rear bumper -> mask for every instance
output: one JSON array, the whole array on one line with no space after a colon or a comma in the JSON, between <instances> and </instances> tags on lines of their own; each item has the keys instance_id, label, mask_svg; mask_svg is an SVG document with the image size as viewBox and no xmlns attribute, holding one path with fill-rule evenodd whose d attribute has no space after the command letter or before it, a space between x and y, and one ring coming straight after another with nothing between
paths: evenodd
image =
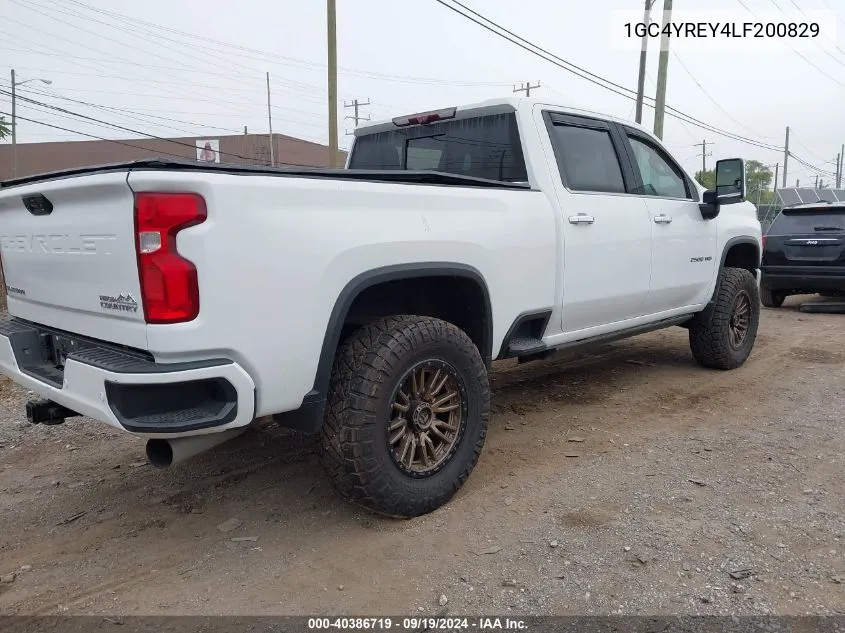
<instances>
[{"instance_id":1,"label":"rear bumper","mask_svg":"<svg viewBox=\"0 0 845 633\"><path fill-rule=\"evenodd\" d=\"M797 293L805 292L809 293L827 291L845 291L845 270L839 269L836 273L828 272L820 272L794 269L782 271L763 269L761 276L761 285L772 290Z\"/></svg>"},{"instance_id":2,"label":"rear bumper","mask_svg":"<svg viewBox=\"0 0 845 633\"><path fill-rule=\"evenodd\" d=\"M0 320L0 371L19 384L69 409L139 436L167 438L210 433L246 426L253 420L255 408L255 386L247 372L234 362L224 359L195 362L163 364L144 357L68 335L62 342L76 349L66 355L63 371L44 359L43 340L54 332L8 316Z\"/></svg>"}]
</instances>

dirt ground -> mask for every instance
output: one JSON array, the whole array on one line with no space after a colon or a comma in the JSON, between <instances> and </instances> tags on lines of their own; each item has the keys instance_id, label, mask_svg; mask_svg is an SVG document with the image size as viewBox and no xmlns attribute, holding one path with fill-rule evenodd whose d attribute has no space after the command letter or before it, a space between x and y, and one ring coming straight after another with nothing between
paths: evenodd
<instances>
[{"instance_id":1,"label":"dirt ground","mask_svg":"<svg viewBox=\"0 0 845 633\"><path fill-rule=\"evenodd\" d=\"M481 462L457 497L438 511L410 522L378 518L339 500L317 465L312 441L267 425L188 462L160 471L145 464L142 441L86 419L75 418L58 427L29 426L22 415L26 392L6 381L0 392L0 571L0 613L13 614L474 614L829 614L845 612L845 534L843 456L845 449L845 315L802 314L794 297L781 310L764 310L758 342L746 366L732 373L703 370L693 363L683 329L676 328L579 353L522 365L503 363L493 373L494 414ZM241 525L225 533L217 527L231 518Z\"/></svg>"}]
</instances>

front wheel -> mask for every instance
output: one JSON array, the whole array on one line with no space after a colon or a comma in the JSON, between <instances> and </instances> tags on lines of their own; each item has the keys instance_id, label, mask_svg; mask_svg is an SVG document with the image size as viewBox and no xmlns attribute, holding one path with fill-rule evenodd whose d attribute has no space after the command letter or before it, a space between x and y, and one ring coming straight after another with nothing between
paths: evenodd
<instances>
[{"instance_id":1,"label":"front wheel","mask_svg":"<svg viewBox=\"0 0 845 633\"><path fill-rule=\"evenodd\" d=\"M726 370L734 369L742 365L749 356L754 344L759 323L760 311L760 301L757 284L754 276L747 270L736 268L725 268L720 274L711 308L695 316L689 328L689 340L692 353L698 363L705 367Z\"/></svg>"},{"instance_id":2,"label":"front wheel","mask_svg":"<svg viewBox=\"0 0 845 633\"><path fill-rule=\"evenodd\" d=\"M464 332L449 322L429 317L398 316L378 320L355 331L338 350L332 373L322 437L322 463L334 487L347 499L379 514L406 519L428 513L443 505L460 489L477 462L485 440L489 413L490 399L487 370L477 348Z\"/></svg>"},{"instance_id":3,"label":"front wheel","mask_svg":"<svg viewBox=\"0 0 845 633\"><path fill-rule=\"evenodd\" d=\"M776 308L781 307L785 300L787 294L780 292L776 292L764 286L761 286L760 291L760 297L762 305L769 308Z\"/></svg>"}]
</instances>

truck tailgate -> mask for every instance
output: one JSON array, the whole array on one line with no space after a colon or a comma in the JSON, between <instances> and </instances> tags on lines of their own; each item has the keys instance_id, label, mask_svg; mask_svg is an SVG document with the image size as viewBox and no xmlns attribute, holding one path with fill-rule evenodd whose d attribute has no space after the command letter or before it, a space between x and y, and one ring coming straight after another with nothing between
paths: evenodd
<instances>
[{"instance_id":1,"label":"truck tailgate","mask_svg":"<svg viewBox=\"0 0 845 633\"><path fill-rule=\"evenodd\" d=\"M141 349L146 349L146 327L141 300L135 241L133 193L127 183L127 171L103 173L61 178L0 189L0 246L10 314L36 323Z\"/></svg>"}]
</instances>

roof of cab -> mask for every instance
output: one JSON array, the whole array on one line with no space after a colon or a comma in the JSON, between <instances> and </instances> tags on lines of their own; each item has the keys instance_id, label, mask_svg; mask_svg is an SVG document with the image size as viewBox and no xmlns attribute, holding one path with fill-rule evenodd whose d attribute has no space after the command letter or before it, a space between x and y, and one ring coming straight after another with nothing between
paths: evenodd
<instances>
[{"instance_id":1,"label":"roof of cab","mask_svg":"<svg viewBox=\"0 0 845 633\"><path fill-rule=\"evenodd\" d=\"M457 105L457 116L470 114L468 113L481 110L499 112L533 109L536 105L547 106L561 113L593 117L626 125L632 127L653 138L652 132L632 121L603 113L576 107L545 99L526 97L499 97L473 103ZM361 124L355 131L356 136L396 129L392 119L380 119ZM432 108L427 111L437 111L438 109L455 106L451 105L438 108ZM418 112L407 112L396 116L406 116Z\"/></svg>"}]
</instances>

